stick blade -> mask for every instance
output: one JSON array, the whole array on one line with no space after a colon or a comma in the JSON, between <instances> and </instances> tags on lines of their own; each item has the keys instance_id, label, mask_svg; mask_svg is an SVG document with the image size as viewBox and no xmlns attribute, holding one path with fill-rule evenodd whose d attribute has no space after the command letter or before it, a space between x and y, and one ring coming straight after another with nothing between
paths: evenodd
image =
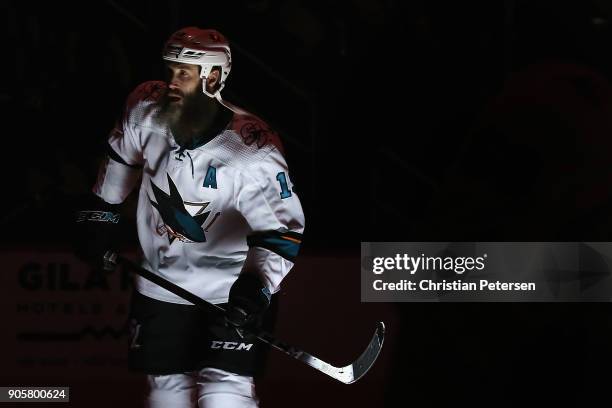
<instances>
[{"instance_id":1,"label":"stick blade","mask_svg":"<svg viewBox=\"0 0 612 408\"><path fill-rule=\"evenodd\" d=\"M336 367L321 360L303 351L291 356L307 364L321 372L345 384L351 384L363 377L372 366L376 360L381 350L384 341L385 327L383 322L379 322L373 337L366 349L356 361L344 367Z\"/></svg>"},{"instance_id":2,"label":"stick blade","mask_svg":"<svg viewBox=\"0 0 612 408\"><path fill-rule=\"evenodd\" d=\"M383 322L379 322L372 339L366 349L357 360L355 360L352 364L342 368L341 371L345 374L338 377L338 380L346 384L351 384L362 378L374 364L379 355L383 345L385 332L385 326Z\"/></svg>"}]
</instances>

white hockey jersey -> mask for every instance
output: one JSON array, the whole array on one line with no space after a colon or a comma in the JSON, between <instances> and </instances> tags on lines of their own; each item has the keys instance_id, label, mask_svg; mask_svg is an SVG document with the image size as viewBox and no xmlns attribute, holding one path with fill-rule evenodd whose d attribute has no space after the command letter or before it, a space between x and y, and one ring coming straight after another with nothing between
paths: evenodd
<instances>
[{"instance_id":1,"label":"white hockey jersey","mask_svg":"<svg viewBox=\"0 0 612 408\"><path fill-rule=\"evenodd\" d=\"M228 112L228 122L209 142L190 150L181 148L175 141L169 128L158 120L159 99L166 86L163 82L151 81L140 85L128 98L124 115L110 134L108 157L101 167L93 192L107 202L114 205L123 202L140 179L137 219L138 236L144 256L144 267L212 303L227 303L230 288L244 267L256 272L272 293L277 292L281 281L291 268L299 247L305 223L301 205L292 185L278 136L260 119L245 112ZM138 276L136 283L137 290L146 296L173 303L188 303L181 298Z\"/></svg>"}]
</instances>

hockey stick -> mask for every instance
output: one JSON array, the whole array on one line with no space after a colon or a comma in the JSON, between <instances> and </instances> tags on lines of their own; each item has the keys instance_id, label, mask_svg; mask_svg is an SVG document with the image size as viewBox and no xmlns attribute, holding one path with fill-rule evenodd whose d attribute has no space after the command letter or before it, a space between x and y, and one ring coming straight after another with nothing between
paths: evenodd
<instances>
[{"instance_id":1,"label":"hockey stick","mask_svg":"<svg viewBox=\"0 0 612 408\"><path fill-rule=\"evenodd\" d=\"M264 331L249 332L261 341L282 352L345 384L351 384L362 378L375 362L383 345L385 327L383 322L379 322L373 337L366 349L353 363L343 367L336 367L308 353L280 341L270 334ZM224 309L201 298L173 283L141 267L128 259L108 251L105 256L105 261L115 265L119 263L126 265L137 274L197 306L202 307L217 313L225 313Z\"/></svg>"}]
</instances>

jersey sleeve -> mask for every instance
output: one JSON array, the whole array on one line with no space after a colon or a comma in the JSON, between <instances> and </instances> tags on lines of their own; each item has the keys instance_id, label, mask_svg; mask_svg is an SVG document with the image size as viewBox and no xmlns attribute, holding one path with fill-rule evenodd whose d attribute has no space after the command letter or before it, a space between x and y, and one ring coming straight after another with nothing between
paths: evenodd
<instances>
[{"instance_id":1,"label":"jersey sleeve","mask_svg":"<svg viewBox=\"0 0 612 408\"><path fill-rule=\"evenodd\" d=\"M139 102L139 97L143 92L143 84L134 91L128 97L122 117L117 121L108 138L106 148L106 156L100 166L96 183L93 188L94 193L108 203L113 204L122 203L137 184L144 160L141 143L139 141L138 134L132 119L132 111Z\"/></svg>"},{"instance_id":2,"label":"jersey sleeve","mask_svg":"<svg viewBox=\"0 0 612 408\"><path fill-rule=\"evenodd\" d=\"M242 273L256 273L272 294L278 291L282 280L293 266L299 250L305 225L304 215L300 201L293 188L285 160L277 149L273 149L264 159L251 165L244 170L239 178L238 194L236 202L238 209L249 225L251 231L247 238L249 248Z\"/></svg>"}]
</instances>

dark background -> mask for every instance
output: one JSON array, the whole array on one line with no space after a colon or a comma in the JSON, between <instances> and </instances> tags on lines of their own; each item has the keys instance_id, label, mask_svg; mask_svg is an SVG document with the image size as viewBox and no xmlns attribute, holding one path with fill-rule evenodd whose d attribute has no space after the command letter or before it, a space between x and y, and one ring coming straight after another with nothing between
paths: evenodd
<instances>
[{"instance_id":1,"label":"dark background","mask_svg":"<svg viewBox=\"0 0 612 408\"><path fill-rule=\"evenodd\" d=\"M607 1L381 1L369 0L310 2L296 0L226 1L96 1L76 3L3 2L1 15L4 34L3 80L0 90L5 158L3 162L2 245L7 248L62 248L69 244L67 208L92 185L106 136L131 89L143 81L162 78L160 50L167 36L182 26L215 27L230 39L234 64L223 97L266 119L283 136L294 183L307 217L304 253L358 255L359 241L610 241L612 169L610 155L612 124L611 4ZM456 404L511 406L530 402L590 405L601 395L607 380L598 370L609 366L611 332L610 304L414 304L388 306L400 315L401 325L393 332L398 343L386 382L386 406L444 406ZM123 246L136 246L134 224L126 223ZM332 271L356 279L356 271ZM404 403L391 403L398 395Z\"/></svg>"}]
</instances>

